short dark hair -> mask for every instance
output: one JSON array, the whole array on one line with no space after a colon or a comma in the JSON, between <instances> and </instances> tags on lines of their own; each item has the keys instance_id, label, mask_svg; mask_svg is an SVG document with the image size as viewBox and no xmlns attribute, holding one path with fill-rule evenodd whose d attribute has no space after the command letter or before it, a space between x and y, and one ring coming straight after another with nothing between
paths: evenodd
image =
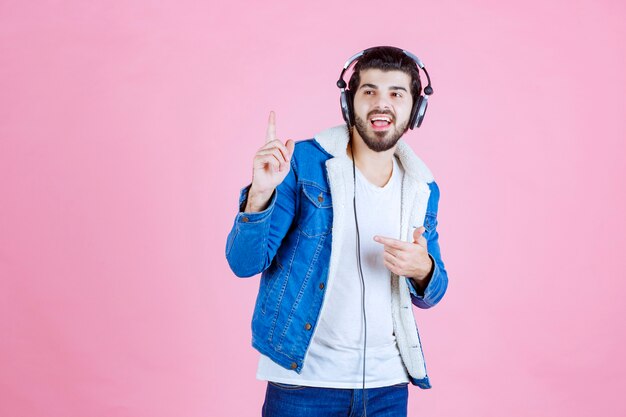
<instances>
[{"instance_id":1,"label":"short dark hair","mask_svg":"<svg viewBox=\"0 0 626 417\"><path fill-rule=\"evenodd\" d=\"M371 48L365 52L355 65L348 86L354 95L360 83L360 71L371 69L377 69L385 71L399 70L407 74L411 77L411 95L415 104L421 92L421 82L418 69L414 60L408 56L399 48L387 46L376 47Z\"/></svg>"}]
</instances>

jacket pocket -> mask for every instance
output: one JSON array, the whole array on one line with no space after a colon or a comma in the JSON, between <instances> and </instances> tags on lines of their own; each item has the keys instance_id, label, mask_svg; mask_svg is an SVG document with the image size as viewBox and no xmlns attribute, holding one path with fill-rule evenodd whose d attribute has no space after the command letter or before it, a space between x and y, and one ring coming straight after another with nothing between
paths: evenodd
<instances>
[{"instance_id":1,"label":"jacket pocket","mask_svg":"<svg viewBox=\"0 0 626 417\"><path fill-rule=\"evenodd\" d=\"M437 225L437 221L436 214L431 212L427 212L424 221L425 233L431 233L435 229Z\"/></svg>"},{"instance_id":2,"label":"jacket pocket","mask_svg":"<svg viewBox=\"0 0 626 417\"><path fill-rule=\"evenodd\" d=\"M301 390L307 388L306 386L289 384L281 383L272 381L268 381L268 384L282 390L289 390L287 391L296 390Z\"/></svg>"},{"instance_id":3,"label":"jacket pocket","mask_svg":"<svg viewBox=\"0 0 626 417\"><path fill-rule=\"evenodd\" d=\"M298 228L307 236L312 237L318 237L329 233L332 225L332 207L331 194L322 188L312 183L302 183L302 194L298 224Z\"/></svg>"}]
</instances>

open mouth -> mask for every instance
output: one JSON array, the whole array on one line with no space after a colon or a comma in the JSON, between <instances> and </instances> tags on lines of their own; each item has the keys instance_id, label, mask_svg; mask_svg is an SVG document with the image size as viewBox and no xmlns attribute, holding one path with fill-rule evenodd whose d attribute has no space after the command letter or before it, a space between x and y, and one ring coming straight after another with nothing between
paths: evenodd
<instances>
[{"instance_id":1,"label":"open mouth","mask_svg":"<svg viewBox=\"0 0 626 417\"><path fill-rule=\"evenodd\" d=\"M384 115L373 115L369 120L372 126L376 129L385 129L391 126L392 122L392 118L390 116Z\"/></svg>"}]
</instances>

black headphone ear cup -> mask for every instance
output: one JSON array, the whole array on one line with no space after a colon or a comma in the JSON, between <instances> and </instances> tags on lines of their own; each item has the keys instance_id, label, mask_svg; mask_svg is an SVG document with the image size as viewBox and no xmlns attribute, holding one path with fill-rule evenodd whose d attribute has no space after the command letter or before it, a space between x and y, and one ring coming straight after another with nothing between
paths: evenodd
<instances>
[{"instance_id":1,"label":"black headphone ear cup","mask_svg":"<svg viewBox=\"0 0 626 417\"><path fill-rule=\"evenodd\" d=\"M345 92L347 107L347 114L349 122L350 127L354 125L355 123L354 106L353 108L354 102L354 98L351 90L346 90Z\"/></svg>"},{"instance_id":2,"label":"black headphone ear cup","mask_svg":"<svg viewBox=\"0 0 626 417\"><path fill-rule=\"evenodd\" d=\"M418 110L422 102L423 95L420 95L417 100L412 107L408 125L410 129L414 129L417 125L417 120Z\"/></svg>"},{"instance_id":3,"label":"black headphone ear cup","mask_svg":"<svg viewBox=\"0 0 626 417\"><path fill-rule=\"evenodd\" d=\"M344 120L350 128L354 124L353 107L353 102L352 95L350 90L344 90L340 96L340 102L342 111L342 115Z\"/></svg>"},{"instance_id":4,"label":"black headphone ear cup","mask_svg":"<svg viewBox=\"0 0 626 417\"><path fill-rule=\"evenodd\" d=\"M422 123L427 107L428 103L428 97L421 95L413 107L410 119L409 124L410 129L414 129L416 127L420 127Z\"/></svg>"},{"instance_id":5,"label":"black headphone ear cup","mask_svg":"<svg viewBox=\"0 0 626 417\"><path fill-rule=\"evenodd\" d=\"M422 123L427 109L428 103L428 96L422 96L422 100L420 100L420 105L417 112L417 117L416 124L418 128L420 127Z\"/></svg>"}]
</instances>

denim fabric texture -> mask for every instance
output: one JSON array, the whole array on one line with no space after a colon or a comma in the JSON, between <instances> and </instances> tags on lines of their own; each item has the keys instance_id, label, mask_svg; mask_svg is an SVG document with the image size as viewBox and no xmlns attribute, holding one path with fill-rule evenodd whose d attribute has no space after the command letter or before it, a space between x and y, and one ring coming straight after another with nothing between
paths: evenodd
<instances>
[{"instance_id":1,"label":"denim fabric texture","mask_svg":"<svg viewBox=\"0 0 626 417\"><path fill-rule=\"evenodd\" d=\"M345 153L348 138L345 126L330 129L311 139L297 142L290 164L290 172L274 192L267 208L260 212L244 213L249 185L241 190L239 200L240 208L226 242L226 257L233 272L239 277L249 277L262 273L252 320L252 344L257 350L285 368L300 372L303 367L308 347L315 330L326 292L332 289L333 268L340 253L333 253L333 248L340 247L342 223L351 219L342 215L347 204L352 204L352 165ZM440 252L437 229L439 189L426 167L401 140L395 153L405 170L403 185L403 233L407 240L412 237L413 228L424 225L429 254L435 263L432 277L423 294L418 293L407 277L392 276L394 328L400 351L412 383L422 388L431 388L411 304L425 310L437 304L446 292L448 280Z\"/></svg>"},{"instance_id":2,"label":"denim fabric texture","mask_svg":"<svg viewBox=\"0 0 626 417\"><path fill-rule=\"evenodd\" d=\"M366 389L340 389L309 387L283 384L268 382L265 400L262 410L262 417L346 417L350 416L359 417L364 415L364 398L367 409L367 415L371 417L402 417L407 415L408 391L406 383L387 387Z\"/></svg>"}]
</instances>

